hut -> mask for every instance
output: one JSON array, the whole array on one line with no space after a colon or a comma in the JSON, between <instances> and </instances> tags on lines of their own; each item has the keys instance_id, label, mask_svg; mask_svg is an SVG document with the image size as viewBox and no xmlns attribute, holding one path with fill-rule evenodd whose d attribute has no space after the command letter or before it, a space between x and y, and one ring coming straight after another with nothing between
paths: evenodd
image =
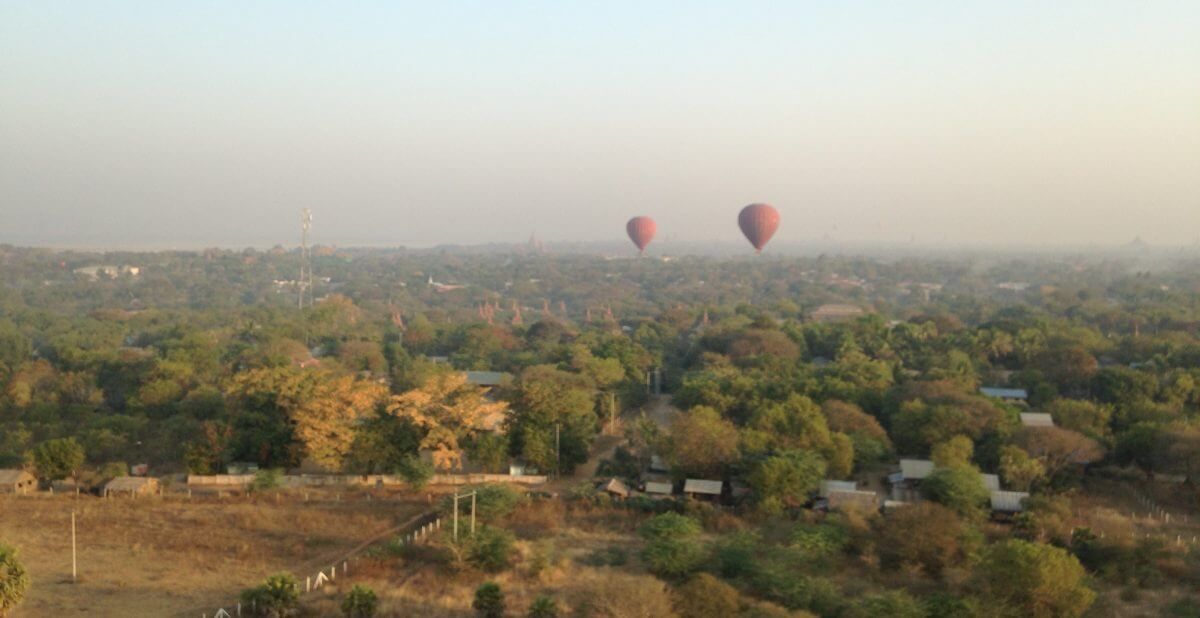
<instances>
[{"instance_id":1,"label":"hut","mask_svg":"<svg viewBox=\"0 0 1200 618\"><path fill-rule=\"evenodd\" d=\"M828 492L826 497L828 509L833 510L853 509L867 513L879 510L881 502L878 495L872 491L835 489Z\"/></svg>"},{"instance_id":2,"label":"hut","mask_svg":"<svg viewBox=\"0 0 1200 618\"><path fill-rule=\"evenodd\" d=\"M1055 424L1051 415L1047 413L1037 413L1029 412L1029 413L1019 413L1021 424L1025 427L1054 427Z\"/></svg>"},{"instance_id":3,"label":"hut","mask_svg":"<svg viewBox=\"0 0 1200 618\"><path fill-rule=\"evenodd\" d=\"M23 494L37 489L37 482L35 477L24 470L18 469L0 469L0 493Z\"/></svg>"},{"instance_id":4,"label":"hut","mask_svg":"<svg viewBox=\"0 0 1200 618\"><path fill-rule=\"evenodd\" d=\"M1025 511L1024 502L1029 498L1030 494L1026 492L1012 491L991 491L990 498L991 509L996 515L1009 516Z\"/></svg>"},{"instance_id":5,"label":"hut","mask_svg":"<svg viewBox=\"0 0 1200 618\"><path fill-rule=\"evenodd\" d=\"M153 495L158 492L159 486L158 480L154 478L144 477L122 476L113 479L104 485L103 490L103 496L127 494L132 497L145 496Z\"/></svg>"},{"instance_id":6,"label":"hut","mask_svg":"<svg viewBox=\"0 0 1200 618\"><path fill-rule=\"evenodd\" d=\"M699 499L706 499L715 500L719 499L722 493L723 485L722 481L713 480L691 479L686 479L683 492L688 497Z\"/></svg>"},{"instance_id":7,"label":"hut","mask_svg":"<svg viewBox=\"0 0 1200 618\"><path fill-rule=\"evenodd\" d=\"M654 497L670 497L673 493L673 483L662 481L647 481L645 484L645 493Z\"/></svg>"},{"instance_id":8,"label":"hut","mask_svg":"<svg viewBox=\"0 0 1200 618\"><path fill-rule=\"evenodd\" d=\"M630 491L628 487L624 482L617 478L614 477L602 485L601 490L606 493L615 498L625 499L629 497Z\"/></svg>"}]
</instances>

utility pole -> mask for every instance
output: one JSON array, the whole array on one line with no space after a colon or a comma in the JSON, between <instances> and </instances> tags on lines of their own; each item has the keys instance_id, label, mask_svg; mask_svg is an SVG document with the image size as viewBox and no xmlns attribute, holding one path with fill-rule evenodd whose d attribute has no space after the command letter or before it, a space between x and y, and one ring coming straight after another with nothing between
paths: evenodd
<instances>
[{"instance_id":1,"label":"utility pole","mask_svg":"<svg viewBox=\"0 0 1200 618\"><path fill-rule=\"evenodd\" d=\"M301 218L302 229L301 250L301 266L298 284L299 291L298 300L298 308L303 309L305 305L305 294L308 296L307 303L311 308L313 304L312 293L313 277L311 261L311 251L309 247L309 234L312 224L312 214L311 209L302 209Z\"/></svg>"},{"instance_id":2,"label":"utility pole","mask_svg":"<svg viewBox=\"0 0 1200 618\"><path fill-rule=\"evenodd\" d=\"M615 394L611 392L609 393L610 413L610 424L609 426L610 434L615 435L615 411L616 413Z\"/></svg>"},{"instance_id":3,"label":"utility pole","mask_svg":"<svg viewBox=\"0 0 1200 618\"><path fill-rule=\"evenodd\" d=\"M471 497L471 525L470 532L472 536L475 534L476 526L476 491L473 491L468 494L455 494L453 497L453 539L456 543L458 539L458 500Z\"/></svg>"},{"instance_id":4,"label":"utility pole","mask_svg":"<svg viewBox=\"0 0 1200 618\"><path fill-rule=\"evenodd\" d=\"M556 468L555 473L557 477L561 477L560 462L561 457L560 432L561 424L556 422Z\"/></svg>"},{"instance_id":5,"label":"utility pole","mask_svg":"<svg viewBox=\"0 0 1200 618\"><path fill-rule=\"evenodd\" d=\"M71 531L72 553L72 583L75 583L77 579L77 563L76 540L76 514L74 510L71 511Z\"/></svg>"}]
</instances>

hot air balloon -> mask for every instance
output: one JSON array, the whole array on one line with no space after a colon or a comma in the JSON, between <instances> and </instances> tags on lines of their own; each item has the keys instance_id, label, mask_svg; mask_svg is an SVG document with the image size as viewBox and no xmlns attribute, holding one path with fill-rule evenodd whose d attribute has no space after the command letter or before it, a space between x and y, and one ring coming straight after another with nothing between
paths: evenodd
<instances>
[{"instance_id":1,"label":"hot air balloon","mask_svg":"<svg viewBox=\"0 0 1200 618\"><path fill-rule=\"evenodd\" d=\"M650 243L654 236L656 231L656 224L654 220L646 216L637 216L628 221L626 227L629 237L638 248L641 254L644 255L646 246Z\"/></svg>"},{"instance_id":2,"label":"hot air balloon","mask_svg":"<svg viewBox=\"0 0 1200 618\"><path fill-rule=\"evenodd\" d=\"M754 203L743 208L740 212L738 218L738 223L742 232L755 248L757 253L761 253L763 248L777 230L780 220L780 215L776 209L766 203Z\"/></svg>"}]
</instances>

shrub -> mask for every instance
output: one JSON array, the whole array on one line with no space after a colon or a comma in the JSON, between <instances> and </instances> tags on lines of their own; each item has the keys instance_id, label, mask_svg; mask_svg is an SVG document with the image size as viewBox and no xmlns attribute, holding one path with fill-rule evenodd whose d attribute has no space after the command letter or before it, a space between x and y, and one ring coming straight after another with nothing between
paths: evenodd
<instances>
[{"instance_id":1,"label":"shrub","mask_svg":"<svg viewBox=\"0 0 1200 618\"><path fill-rule=\"evenodd\" d=\"M682 577L694 572L704 560L704 549L694 540L700 531L699 523L693 518L673 513L665 513L651 518L639 528L639 534L648 541L642 554L651 572L664 577Z\"/></svg>"},{"instance_id":2,"label":"shrub","mask_svg":"<svg viewBox=\"0 0 1200 618\"><path fill-rule=\"evenodd\" d=\"M527 613L527 618L557 618L560 613L557 603L554 599L544 596L538 596L531 604Z\"/></svg>"},{"instance_id":3,"label":"shrub","mask_svg":"<svg viewBox=\"0 0 1200 618\"><path fill-rule=\"evenodd\" d=\"M1082 615L1095 599L1095 593L1085 585L1085 571L1077 559L1065 550L1047 545L1019 540L1009 540L987 547L976 571L977 583L987 598L996 604L1022 615L1037 617L1069 617Z\"/></svg>"},{"instance_id":4,"label":"shrub","mask_svg":"<svg viewBox=\"0 0 1200 618\"><path fill-rule=\"evenodd\" d=\"M278 573L268 577L262 585L242 591L241 598L243 608L250 607L251 615L267 618L283 618L295 615L297 611L299 594L299 583L295 576L289 573Z\"/></svg>"},{"instance_id":5,"label":"shrub","mask_svg":"<svg viewBox=\"0 0 1200 618\"><path fill-rule=\"evenodd\" d=\"M973 532L955 512L942 505L927 502L895 509L879 523L876 551L884 568L896 569L906 566L916 566L932 577L940 577L944 571L965 561L970 551Z\"/></svg>"},{"instance_id":6,"label":"shrub","mask_svg":"<svg viewBox=\"0 0 1200 618\"><path fill-rule=\"evenodd\" d=\"M894 590L864 597L844 614L845 618L873 618L885 616L889 618L926 618L926 611L922 604L904 591Z\"/></svg>"},{"instance_id":7,"label":"shrub","mask_svg":"<svg viewBox=\"0 0 1200 618\"><path fill-rule=\"evenodd\" d=\"M922 492L926 498L946 506L967 517L977 517L981 515L983 506L988 502L990 495L978 470L966 464L936 468L922 483Z\"/></svg>"},{"instance_id":8,"label":"shrub","mask_svg":"<svg viewBox=\"0 0 1200 618\"><path fill-rule=\"evenodd\" d=\"M481 618L503 618L506 607L503 593L499 585L493 582L485 582L476 590L472 607Z\"/></svg>"},{"instance_id":9,"label":"shrub","mask_svg":"<svg viewBox=\"0 0 1200 618\"><path fill-rule=\"evenodd\" d=\"M460 490L459 495L476 491L475 502L476 518L486 521L493 521L511 513L522 500L522 495L515 489L506 485L495 484L470 487ZM460 518L469 517L471 507L470 498L459 499L458 510ZM444 513L453 513L453 500L451 496L445 496L441 502L441 508Z\"/></svg>"},{"instance_id":10,"label":"shrub","mask_svg":"<svg viewBox=\"0 0 1200 618\"><path fill-rule=\"evenodd\" d=\"M503 529L487 526L480 526L474 535L469 536L467 540L467 560L474 566L483 570L491 572L499 571L507 567L513 551L514 537L511 533Z\"/></svg>"},{"instance_id":11,"label":"shrub","mask_svg":"<svg viewBox=\"0 0 1200 618\"><path fill-rule=\"evenodd\" d=\"M279 487L282 474L281 470L277 469L262 469L255 473L254 478L250 485L250 491L265 491L275 489Z\"/></svg>"},{"instance_id":12,"label":"shrub","mask_svg":"<svg viewBox=\"0 0 1200 618\"><path fill-rule=\"evenodd\" d=\"M434 468L432 464L421 459L417 456L409 455L401 459L396 466L396 473L400 476L414 489L421 489L431 480L434 474Z\"/></svg>"},{"instance_id":13,"label":"shrub","mask_svg":"<svg viewBox=\"0 0 1200 618\"><path fill-rule=\"evenodd\" d=\"M371 588L360 585L355 585L350 590L341 604L342 614L348 618L372 618L376 613L379 599Z\"/></svg>"},{"instance_id":14,"label":"shrub","mask_svg":"<svg viewBox=\"0 0 1200 618\"><path fill-rule=\"evenodd\" d=\"M693 577L686 583L676 589L672 605L681 618L722 618L738 614L740 595L736 589L707 573L703 573Z\"/></svg>"},{"instance_id":15,"label":"shrub","mask_svg":"<svg viewBox=\"0 0 1200 618\"><path fill-rule=\"evenodd\" d=\"M23 600L30 583L28 575L25 569L18 559L17 549L0 543L0 616L5 616Z\"/></svg>"},{"instance_id":16,"label":"shrub","mask_svg":"<svg viewBox=\"0 0 1200 618\"><path fill-rule=\"evenodd\" d=\"M599 577L583 579L572 592L570 600L574 615L583 618L606 618L630 616L643 616L668 617L673 615L669 593L662 581L648 575L636 575L605 569Z\"/></svg>"}]
</instances>

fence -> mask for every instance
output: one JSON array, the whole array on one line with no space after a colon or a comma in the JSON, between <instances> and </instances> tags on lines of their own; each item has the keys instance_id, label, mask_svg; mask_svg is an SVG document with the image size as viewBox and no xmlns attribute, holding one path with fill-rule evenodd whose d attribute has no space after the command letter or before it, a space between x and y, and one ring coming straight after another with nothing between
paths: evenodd
<instances>
[{"instance_id":1,"label":"fence","mask_svg":"<svg viewBox=\"0 0 1200 618\"><path fill-rule=\"evenodd\" d=\"M441 518L437 516L436 511L430 511L419 515L396 527L384 532L361 544L336 561L326 562L313 573L310 566L299 570L304 576L301 596L315 592L340 578L344 579L350 576L351 566L357 563L363 551L385 539L394 537L397 543L406 546L422 542L431 534L441 529ZM256 607L243 608L239 600L227 606L220 607L211 614L212 618L233 618L242 616L245 608L249 615L254 615ZM201 618L209 618L210 614L202 611Z\"/></svg>"},{"instance_id":2,"label":"fence","mask_svg":"<svg viewBox=\"0 0 1200 618\"><path fill-rule=\"evenodd\" d=\"M402 477L395 475L284 475L279 478L279 485L287 487L318 486L403 486L408 484ZM457 485L487 483L513 483L527 485L539 485L547 482L547 476L515 476L503 474L436 474L430 479L430 483L436 485ZM187 475L187 485L199 487L232 486L240 487L251 484L256 476L252 474L240 474L238 475Z\"/></svg>"}]
</instances>

